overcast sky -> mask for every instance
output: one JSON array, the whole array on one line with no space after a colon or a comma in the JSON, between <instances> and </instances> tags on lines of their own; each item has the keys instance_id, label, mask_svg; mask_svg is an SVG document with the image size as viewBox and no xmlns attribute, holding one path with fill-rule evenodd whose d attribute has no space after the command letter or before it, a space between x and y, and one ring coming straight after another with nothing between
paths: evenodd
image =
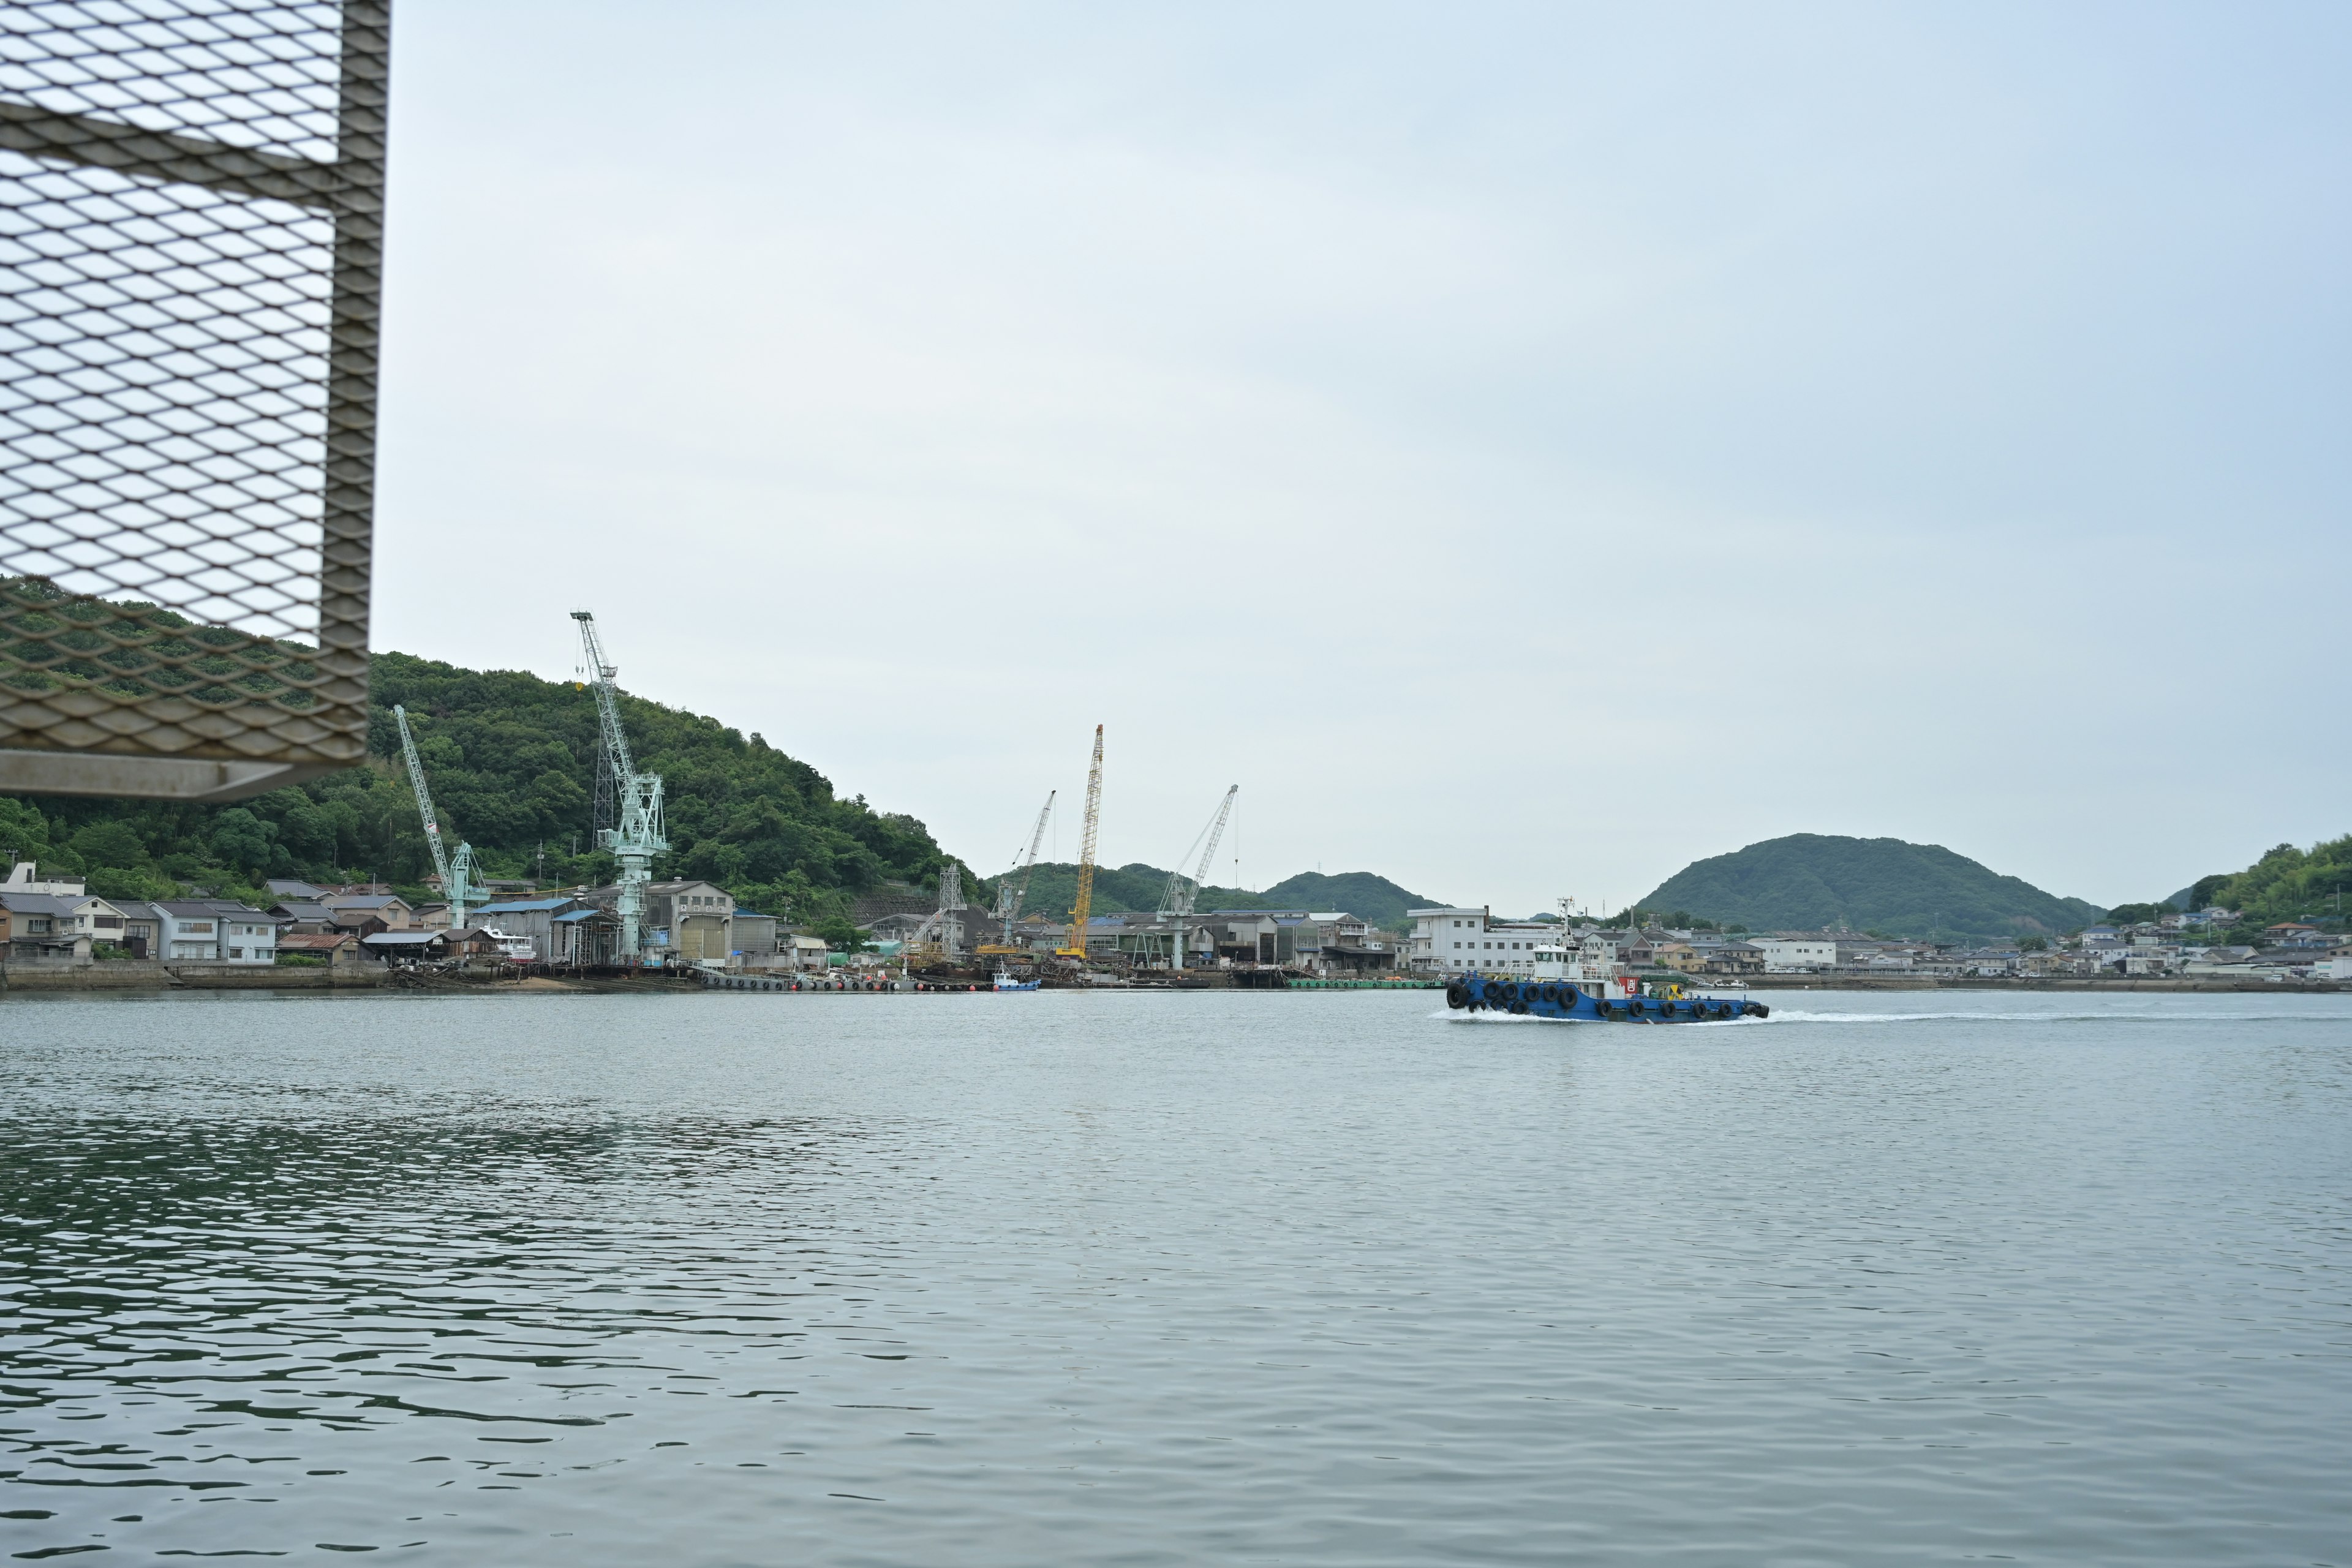
<instances>
[{"instance_id":1,"label":"overcast sky","mask_svg":"<svg viewBox=\"0 0 2352 1568\"><path fill-rule=\"evenodd\" d=\"M753 6L403 1L397 26L377 646L568 677L574 605L594 608L630 689L756 731L992 873L1057 787L1059 858L1073 858L1092 726L1108 724L1101 858L1170 865L1232 782L1241 785L1238 879L1258 888L1300 869L1376 870L1424 895L1528 913L1564 895L1617 908L1694 859L1800 830L1934 841L2063 895L2155 898L2269 847L2352 831L2342 637L2347 525L2351 8L2329 5Z\"/></svg>"}]
</instances>

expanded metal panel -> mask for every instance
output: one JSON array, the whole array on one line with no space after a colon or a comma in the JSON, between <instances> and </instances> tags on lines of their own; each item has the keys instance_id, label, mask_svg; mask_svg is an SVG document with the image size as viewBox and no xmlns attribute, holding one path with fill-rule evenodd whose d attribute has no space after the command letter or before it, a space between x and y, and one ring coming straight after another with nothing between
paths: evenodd
<instances>
[{"instance_id":1,"label":"expanded metal panel","mask_svg":"<svg viewBox=\"0 0 2352 1568\"><path fill-rule=\"evenodd\" d=\"M303 5L249 0L76 0L0 6L0 790L227 798L346 765L363 758L389 18L387 0Z\"/></svg>"}]
</instances>

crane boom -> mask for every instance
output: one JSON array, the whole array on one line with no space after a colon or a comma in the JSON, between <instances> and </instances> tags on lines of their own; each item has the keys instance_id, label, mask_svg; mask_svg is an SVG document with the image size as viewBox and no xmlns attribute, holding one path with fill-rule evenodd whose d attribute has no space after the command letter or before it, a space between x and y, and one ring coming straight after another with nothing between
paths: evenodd
<instances>
[{"instance_id":1,"label":"crane boom","mask_svg":"<svg viewBox=\"0 0 2352 1568\"><path fill-rule=\"evenodd\" d=\"M591 612L577 609L571 614L580 626L586 673L597 700L602 743L618 795L617 826L598 831L599 845L614 854L617 864L615 912L621 928L619 960L626 965L642 963L645 933L646 893L653 857L668 849L663 828L663 782L661 774L635 770L617 706L616 667L606 658Z\"/></svg>"},{"instance_id":2,"label":"crane boom","mask_svg":"<svg viewBox=\"0 0 2352 1568\"><path fill-rule=\"evenodd\" d=\"M1083 961L1086 955L1087 926L1090 910L1097 837L1103 754L1103 726L1097 723L1086 801L1076 893L1072 916L1069 944L1057 952L1057 956L1074 956Z\"/></svg>"},{"instance_id":3,"label":"crane boom","mask_svg":"<svg viewBox=\"0 0 2352 1568\"><path fill-rule=\"evenodd\" d=\"M980 953L1003 957L1020 951L1012 945L1013 925L1025 899L1056 793L1050 791L1047 801L1041 809L1024 855L1018 851L1012 868L998 882L995 904L992 916L1001 928L996 942L979 945Z\"/></svg>"},{"instance_id":4,"label":"crane boom","mask_svg":"<svg viewBox=\"0 0 2352 1568\"><path fill-rule=\"evenodd\" d=\"M1192 910L1224 830L1237 795L1238 784L1230 786L1210 821L1195 842L1206 841L1188 884L1182 863L1191 858L1189 849L1171 873L1161 899L1160 920L1174 922L1178 928L1172 934L1173 954L1171 968L1183 969L1183 950L1187 932L1183 926Z\"/></svg>"},{"instance_id":5,"label":"crane boom","mask_svg":"<svg viewBox=\"0 0 2352 1568\"><path fill-rule=\"evenodd\" d=\"M1034 864L1043 840L1057 791L1049 791L1048 798L1039 814L1031 840L1019 866L1021 879L1013 891L1009 903L1003 904L1002 913L1005 925L1005 936L1009 942L1011 922L1018 918L1033 876Z\"/></svg>"},{"instance_id":6,"label":"crane boom","mask_svg":"<svg viewBox=\"0 0 2352 1568\"><path fill-rule=\"evenodd\" d=\"M403 706L395 705L394 713L405 764L434 864L451 910L451 931L463 929L470 890L470 876L473 857L470 844L460 843L453 863L446 849L422 764Z\"/></svg>"}]
</instances>

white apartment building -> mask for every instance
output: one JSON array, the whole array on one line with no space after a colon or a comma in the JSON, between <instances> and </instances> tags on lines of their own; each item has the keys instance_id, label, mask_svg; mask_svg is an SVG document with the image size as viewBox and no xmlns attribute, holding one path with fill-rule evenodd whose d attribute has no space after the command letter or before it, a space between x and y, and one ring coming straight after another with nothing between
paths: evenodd
<instances>
[{"instance_id":1,"label":"white apartment building","mask_svg":"<svg viewBox=\"0 0 2352 1568\"><path fill-rule=\"evenodd\" d=\"M1750 937L1746 941L1762 953L1766 973L1799 973L1835 968L1838 962L1838 944L1833 939Z\"/></svg>"},{"instance_id":2,"label":"white apartment building","mask_svg":"<svg viewBox=\"0 0 2352 1568\"><path fill-rule=\"evenodd\" d=\"M1406 911L1413 925L1407 955L1409 967L1419 973L1449 974L1474 969L1485 973L1533 973L1538 948L1555 949L1575 945L1572 934L1555 922L1496 921L1487 907L1415 910Z\"/></svg>"}]
</instances>

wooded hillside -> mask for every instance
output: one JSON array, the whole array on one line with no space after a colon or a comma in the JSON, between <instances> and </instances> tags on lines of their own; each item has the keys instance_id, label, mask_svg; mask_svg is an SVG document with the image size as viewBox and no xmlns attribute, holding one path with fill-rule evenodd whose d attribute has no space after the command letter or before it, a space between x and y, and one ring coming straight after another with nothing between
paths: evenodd
<instances>
[{"instance_id":1,"label":"wooded hillside","mask_svg":"<svg viewBox=\"0 0 2352 1568\"><path fill-rule=\"evenodd\" d=\"M610 858L593 849L589 819L598 731L593 695L580 687L516 671L477 671L393 652L373 662L369 764L226 807L52 797L0 797L0 851L88 877L94 891L121 897L173 897L187 883L251 898L268 876L421 885L431 863L399 755L392 706L406 706L445 833L472 843L486 875L600 883L612 875ZM716 720L623 695L622 714L638 764L664 773L671 852L657 868L662 875L703 877L726 888L742 906L804 921L845 911L851 895L891 880L934 888L944 857L921 821L835 796L832 784L810 766Z\"/></svg>"},{"instance_id":2,"label":"wooded hillside","mask_svg":"<svg viewBox=\"0 0 2352 1568\"><path fill-rule=\"evenodd\" d=\"M1847 929L1922 938L1933 934L1994 940L2074 931L2099 919L2103 910L2082 900L2057 897L1945 848L1895 840L1796 834L1693 863L1643 899L1641 907L1656 913L1676 910L1754 931Z\"/></svg>"}]
</instances>

